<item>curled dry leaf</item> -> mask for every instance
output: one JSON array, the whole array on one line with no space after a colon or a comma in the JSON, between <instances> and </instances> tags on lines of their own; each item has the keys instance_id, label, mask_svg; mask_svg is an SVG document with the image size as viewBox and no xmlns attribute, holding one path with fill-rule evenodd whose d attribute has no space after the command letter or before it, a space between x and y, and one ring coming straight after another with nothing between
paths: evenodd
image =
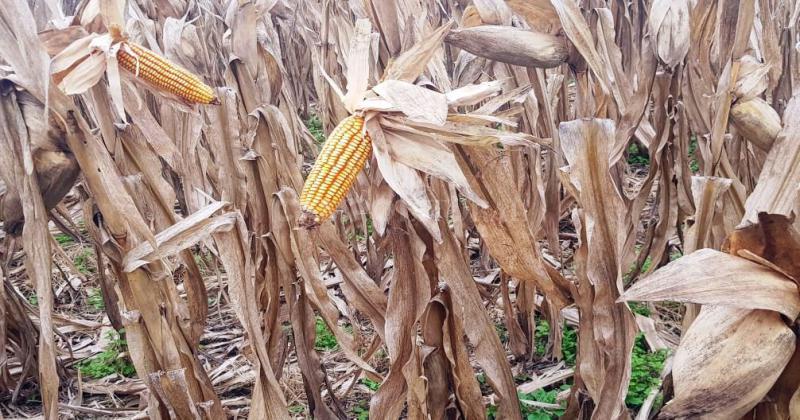
<instances>
[{"instance_id":1,"label":"curled dry leaf","mask_svg":"<svg viewBox=\"0 0 800 420\"><path fill-rule=\"evenodd\" d=\"M549 0L506 0L506 4L512 9L514 13L524 18L528 25L535 30L546 33L554 34L558 33L561 28L560 21L556 12L552 6Z\"/></svg>"},{"instance_id":2,"label":"curled dry leaf","mask_svg":"<svg viewBox=\"0 0 800 420\"><path fill-rule=\"evenodd\" d=\"M166 258L192 246L201 241L210 237L216 232L230 229L236 221L236 213L229 213L214 217L210 217L216 212L225 206L226 202L217 202L211 204L156 234L156 245L154 249L149 242L142 242L128 252L123 259L124 272L130 272L148 263Z\"/></svg>"},{"instance_id":3,"label":"curled dry leaf","mask_svg":"<svg viewBox=\"0 0 800 420\"><path fill-rule=\"evenodd\" d=\"M450 44L479 56L504 63L537 68L553 68L567 61L569 50L564 39L552 35L511 27L486 25L476 27L451 31L444 40Z\"/></svg>"},{"instance_id":4,"label":"curled dry leaf","mask_svg":"<svg viewBox=\"0 0 800 420\"><path fill-rule=\"evenodd\" d=\"M659 418L737 419L751 409L766 395L789 361L795 349L795 335L786 325L779 313L765 310L735 309L723 306L705 306L685 334L675 356L672 373L674 381L675 398L667 404L661 412Z\"/></svg>"},{"instance_id":5,"label":"curled dry leaf","mask_svg":"<svg viewBox=\"0 0 800 420\"><path fill-rule=\"evenodd\" d=\"M741 58L738 79L734 87L734 95L741 101L745 101L756 98L766 91L768 85L768 81L767 77L771 67L769 64L761 63L750 55L746 55Z\"/></svg>"},{"instance_id":6,"label":"curled dry leaf","mask_svg":"<svg viewBox=\"0 0 800 420\"><path fill-rule=\"evenodd\" d=\"M745 309L757 309L770 310L782 313L790 319L795 319L800 311L800 295L795 284L784 276L768 268L740 257L709 249L701 249L678 259L636 283L620 297L619 301L675 301L728 306Z\"/></svg>"},{"instance_id":7,"label":"curled dry leaf","mask_svg":"<svg viewBox=\"0 0 800 420\"><path fill-rule=\"evenodd\" d=\"M762 212L758 214L758 222L747 226L738 228L730 234L723 245L723 250L735 255L739 255L745 250L770 262L795 281L800 283L800 237L800 233L793 225L793 219L777 214L770 214Z\"/></svg>"}]
</instances>

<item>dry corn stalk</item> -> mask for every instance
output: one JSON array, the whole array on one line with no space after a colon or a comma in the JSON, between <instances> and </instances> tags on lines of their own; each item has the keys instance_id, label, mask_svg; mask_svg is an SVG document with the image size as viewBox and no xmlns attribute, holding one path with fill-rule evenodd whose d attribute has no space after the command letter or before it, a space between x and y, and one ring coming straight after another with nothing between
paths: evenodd
<instances>
[{"instance_id":1,"label":"dry corn stalk","mask_svg":"<svg viewBox=\"0 0 800 420\"><path fill-rule=\"evenodd\" d=\"M131 42L122 42L117 55L121 67L130 72L136 77L152 85L157 89L177 96L190 103L209 104L220 104L212 88L204 83L195 75L181 67L158 55L146 48Z\"/></svg>"},{"instance_id":2,"label":"dry corn stalk","mask_svg":"<svg viewBox=\"0 0 800 420\"><path fill-rule=\"evenodd\" d=\"M343 200L356 179L358 173L363 169L370 154L371 146L371 139L365 129L363 116L352 115L339 122L326 141L303 187L300 199L303 209L303 213L299 222L302 227L311 228L327 220Z\"/></svg>"},{"instance_id":3,"label":"dry corn stalk","mask_svg":"<svg viewBox=\"0 0 800 420\"><path fill-rule=\"evenodd\" d=\"M453 30L448 34L445 40L455 46L478 56L505 63L529 67L546 68L556 67L567 60L569 51L566 41L562 38L551 35L511 27L487 25L464 29Z\"/></svg>"},{"instance_id":4,"label":"dry corn stalk","mask_svg":"<svg viewBox=\"0 0 800 420\"><path fill-rule=\"evenodd\" d=\"M743 136L756 146L768 152L781 129L781 121L780 117L777 113L767 102L760 98L756 98L742 102L738 102L732 106L730 114L731 122Z\"/></svg>"}]
</instances>

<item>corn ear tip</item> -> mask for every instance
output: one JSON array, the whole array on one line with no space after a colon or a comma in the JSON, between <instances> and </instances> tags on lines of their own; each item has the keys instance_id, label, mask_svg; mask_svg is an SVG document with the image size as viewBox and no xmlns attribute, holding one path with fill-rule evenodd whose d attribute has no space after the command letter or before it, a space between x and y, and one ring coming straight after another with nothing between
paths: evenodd
<instances>
[{"instance_id":1,"label":"corn ear tip","mask_svg":"<svg viewBox=\"0 0 800 420\"><path fill-rule=\"evenodd\" d=\"M319 226L320 220L318 216L311 211L303 208L301 215L298 219L298 225L303 228L310 230L315 228Z\"/></svg>"},{"instance_id":2,"label":"corn ear tip","mask_svg":"<svg viewBox=\"0 0 800 420\"><path fill-rule=\"evenodd\" d=\"M215 96L209 103L211 105L220 105L221 103L221 102L218 97Z\"/></svg>"}]
</instances>

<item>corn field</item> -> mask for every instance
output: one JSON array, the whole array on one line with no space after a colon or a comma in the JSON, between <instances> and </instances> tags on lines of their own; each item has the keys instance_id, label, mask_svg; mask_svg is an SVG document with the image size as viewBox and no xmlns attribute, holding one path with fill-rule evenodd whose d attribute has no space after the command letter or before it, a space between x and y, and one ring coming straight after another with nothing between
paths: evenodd
<instances>
[{"instance_id":1,"label":"corn field","mask_svg":"<svg viewBox=\"0 0 800 420\"><path fill-rule=\"evenodd\" d=\"M800 420L800 220L800 0L5 0L0 8L0 396L0 418L205 419L784 419Z\"/></svg>"}]
</instances>

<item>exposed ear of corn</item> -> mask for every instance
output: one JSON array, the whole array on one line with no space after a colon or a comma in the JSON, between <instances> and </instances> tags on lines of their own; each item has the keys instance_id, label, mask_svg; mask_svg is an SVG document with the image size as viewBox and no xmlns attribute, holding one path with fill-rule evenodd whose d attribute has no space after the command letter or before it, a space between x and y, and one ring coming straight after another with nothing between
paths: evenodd
<instances>
[{"instance_id":1,"label":"exposed ear of corn","mask_svg":"<svg viewBox=\"0 0 800 420\"><path fill-rule=\"evenodd\" d=\"M195 75L190 72L143 47L126 41L118 51L117 58L121 67L132 73L137 77L147 82L156 88L180 97L190 103L209 104L218 104L219 102L212 88L204 83Z\"/></svg>"},{"instance_id":2,"label":"exposed ear of corn","mask_svg":"<svg viewBox=\"0 0 800 420\"><path fill-rule=\"evenodd\" d=\"M343 200L354 182L359 172L365 165L371 150L371 138L364 128L364 117L353 115L341 121L330 134L305 182L300 198L303 214L299 222L302 227L311 228L327 220Z\"/></svg>"}]
</instances>

